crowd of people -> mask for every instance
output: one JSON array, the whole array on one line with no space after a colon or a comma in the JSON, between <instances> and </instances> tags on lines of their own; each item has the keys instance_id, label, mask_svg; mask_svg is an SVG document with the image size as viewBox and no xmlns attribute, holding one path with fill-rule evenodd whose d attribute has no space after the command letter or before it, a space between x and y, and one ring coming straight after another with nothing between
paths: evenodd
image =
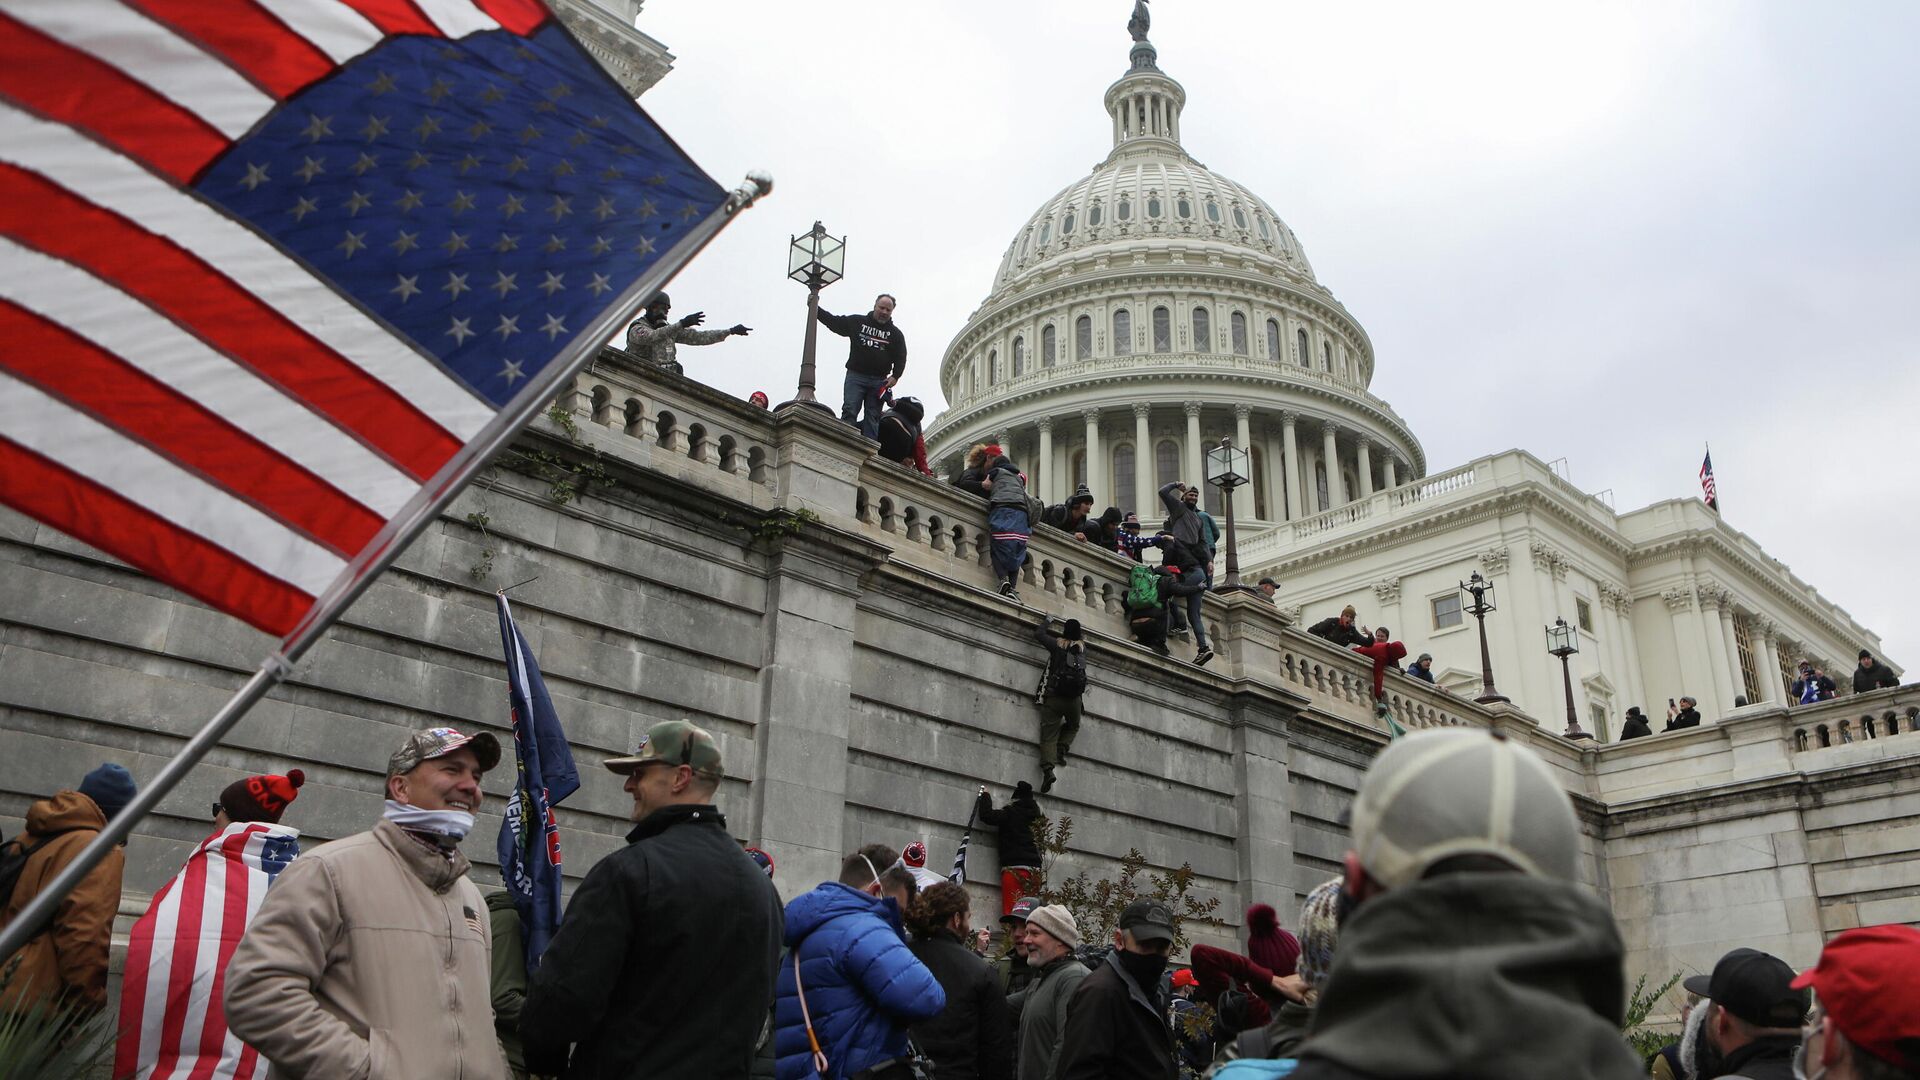
<instances>
[{"instance_id":1,"label":"crowd of people","mask_svg":"<svg viewBox=\"0 0 1920 1080\"><path fill-rule=\"evenodd\" d=\"M134 927L113 1076L205 1075L424 1080L523 1077L829 1080L1346 1080L1401 1077L1570 1078L1920 1079L1920 931L1896 925L1841 932L1804 973L1757 949L1737 948L1685 984L1689 1003L1675 1042L1642 1062L1625 1041L1625 947L1611 912L1579 878L1581 844L1570 798L1535 753L1497 731L1424 730L1390 744L1370 765L1355 796L1341 874L1309 890L1292 934L1265 902L1248 908L1244 950L1197 943L1173 964L1180 924L1167 902L1139 897L1111 916L1111 936L1089 941L1078 913L1040 895L1039 804L1025 781L1001 807L982 786L975 816L997 831L1002 864L999 949L974 927L968 889L927 870L925 844L865 844L844 858L835 877L783 903L772 881L772 857L733 838L712 798L725 771L717 741L689 721L656 724L633 753L606 761L633 802L627 843L587 871L538 963L522 958L517 914L481 896L461 849L502 751L493 736L440 727L410 734L388 760L383 814L368 830L299 853L296 831L279 823L303 785L299 770L236 780L213 807L212 833ZM5 973L0 1010L20 1015L57 1003L105 1005L108 939L124 860L117 854L96 869ZM29 810L27 833L3 852L8 922L134 794L126 769L108 764ZM181 915L211 889L209 867L272 887L225 909L211 927Z\"/></svg>"}]
</instances>

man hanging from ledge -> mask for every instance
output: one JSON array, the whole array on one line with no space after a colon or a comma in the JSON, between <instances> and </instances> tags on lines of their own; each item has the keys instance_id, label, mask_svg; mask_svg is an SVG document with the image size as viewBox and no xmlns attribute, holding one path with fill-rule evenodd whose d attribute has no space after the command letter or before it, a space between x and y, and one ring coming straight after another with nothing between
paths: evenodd
<instances>
[{"instance_id":1,"label":"man hanging from ledge","mask_svg":"<svg viewBox=\"0 0 1920 1080\"><path fill-rule=\"evenodd\" d=\"M1060 637L1053 636L1047 615L1042 614L1035 630L1037 640L1048 651L1048 659L1035 699L1041 713L1040 753L1043 778L1041 793L1050 792L1055 784L1057 767L1063 764L1081 725L1083 697L1087 686L1086 656L1081 624L1075 619L1066 619Z\"/></svg>"},{"instance_id":2,"label":"man hanging from ledge","mask_svg":"<svg viewBox=\"0 0 1920 1080\"><path fill-rule=\"evenodd\" d=\"M669 323L670 300L666 292L656 294L648 303L641 318L629 326L627 333L627 351L676 374L685 374L676 357L677 344L708 345L718 343L733 335L745 336L750 333L750 328L740 323L726 329L706 331L696 329L704 320L704 312L696 312Z\"/></svg>"},{"instance_id":3,"label":"man hanging from ledge","mask_svg":"<svg viewBox=\"0 0 1920 1080\"><path fill-rule=\"evenodd\" d=\"M1001 870L1002 916L1011 915L1017 902L1033 890L1041 863L1041 855L1034 823L1044 820L1030 783L1023 780L1017 783L1012 796L1004 807L995 809L992 797L984 784L979 787L975 813L979 821L996 829L998 852Z\"/></svg>"}]
</instances>

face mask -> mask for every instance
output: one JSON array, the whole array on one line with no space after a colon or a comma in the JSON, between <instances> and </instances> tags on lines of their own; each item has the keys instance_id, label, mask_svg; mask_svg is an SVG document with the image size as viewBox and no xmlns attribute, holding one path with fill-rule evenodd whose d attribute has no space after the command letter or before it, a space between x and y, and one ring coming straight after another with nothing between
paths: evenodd
<instances>
[{"instance_id":1,"label":"face mask","mask_svg":"<svg viewBox=\"0 0 1920 1080\"><path fill-rule=\"evenodd\" d=\"M389 799L384 802L383 817L401 828L445 837L456 843L464 838L471 830L475 822L474 813L453 809L427 810L411 806Z\"/></svg>"},{"instance_id":2,"label":"face mask","mask_svg":"<svg viewBox=\"0 0 1920 1080\"><path fill-rule=\"evenodd\" d=\"M1795 1080L1822 1080L1830 1070L1823 1064L1816 1073L1809 1074L1805 1071L1808 1047L1811 1037L1820 1031L1825 1016L1816 1013L1814 1021L1802 1030L1802 1038L1791 1059L1792 1074Z\"/></svg>"},{"instance_id":3,"label":"face mask","mask_svg":"<svg viewBox=\"0 0 1920 1080\"><path fill-rule=\"evenodd\" d=\"M1158 984L1158 980L1168 964L1168 958L1163 955L1150 955L1121 950L1114 953L1122 967L1144 991L1151 992Z\"/></svg>"}]
</instances>

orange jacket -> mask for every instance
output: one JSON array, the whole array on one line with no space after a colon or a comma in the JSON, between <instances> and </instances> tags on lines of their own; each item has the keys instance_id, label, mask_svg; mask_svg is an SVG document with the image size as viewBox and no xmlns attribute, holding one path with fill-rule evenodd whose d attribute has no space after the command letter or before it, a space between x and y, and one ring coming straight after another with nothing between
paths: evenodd
<instances>
[{"instance_id":1,"label":"orange jacket","mask_svg":"<svg viewBox=\"0 0 1920 1080\"><path fill-rule=\"evenodd\" d=\"M17 1011L65 992L97 1009L105 1005L110 937L121 894L124 850L117 846L61 901L48 928L23 946L17 954L18 968L10 957L0 975L13 968L6 986L0 989L0 1009ZM0 909L0 927L9 924L107 823L93 799L70 789L32 804L26 817L26 833L19 839L30 848L46 840L29 858L4 909Z\"/></svg>"}]
</instances>

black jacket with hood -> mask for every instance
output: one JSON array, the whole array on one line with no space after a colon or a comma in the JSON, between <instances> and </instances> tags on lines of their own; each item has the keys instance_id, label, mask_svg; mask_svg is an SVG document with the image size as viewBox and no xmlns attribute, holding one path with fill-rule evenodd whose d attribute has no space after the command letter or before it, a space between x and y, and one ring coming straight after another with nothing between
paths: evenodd
<instances>
[{"instance_id":1,"label":"black jacket with hood","mask_svg":"<svg viewBox=\"0 0 1920 1080\"><path fill-rule=\"evenodd\" d=\"M1873 657L1874 664L1871 670L1863 665L1857 667L1853 675L1853 689L1856 694L1869 692L1876 689L1898 687L1900 678L1882 662Z\"/></svg>"},{"instance_id":2,"label":"black jacket with hood","mask_svg":"<svg viewBox=\"0 0 1920 1080\"><path fill-rule=\"evenodd\" d=\"M1322 620L1309 627L1307 633L1320 637L1344 648L1356 645L1368 645L1373 643L1373 639L1362 632L1357 625L1342 626L1337 615Z\"/></svg>"},{"instance_id":3,"label":"black jacket with hood","mask_svg":"<svg viewBox=\"0 0 1920 1080\"><path fill-rule=\"evenodd\" d=\"M1342 926L1338 954L1292 1080L1473 1077L1479 1080L1643 1080L1646 1072L1619 1032L1626 1000L1622 940L1609 909L1583 885L1516 874L1459 873L1427 879L1374 896L1358 905Z\"/></svg>"},{"instance_id":4,"label":"black jacket with hood","mask_svg":"<svg viewBox=\"0 0 1920 1080\"><path fill-rule=\"evenodd\" d=\"M1083 980L1070 1002L1063 1036L1053 1075L1056 1080L1178 1080L1179 1072L1165 1006L1156 1003L1121 966L1117 955L1112 953Z\"/></svg>"},{"instance_id":5,"label":"black jacket with hood","mask_svg":"<svg viewBox=\"0 0 1920 1080\"><path fill-rule=\"evenodd\" d=\"M932 973L946 994L946 1006L937 1017L912 1024L909 1031L916 1044L934 1063L939 1080L1008 1080L1012 1077L1014 1018L994 969L943 928L927 938L915 938L909 948Z\"/></svg>"},{"instance_id":6,"label":"black jacket with hood","mask_svg":"<svg viewBox=\"0 0 1920 1080\"><path fill-rule=\"evenodd\" d=\"M1004 807L996 809L989 794L983 792L977 798L976 815L981 822L997 829L999 858L1001 867L1041 867L1042 860L1032 823L1043 816L1029 786L1023 781L1021 786L1027 789L1024 798L1017 792Z\"/></svg>"}]
</instances>

